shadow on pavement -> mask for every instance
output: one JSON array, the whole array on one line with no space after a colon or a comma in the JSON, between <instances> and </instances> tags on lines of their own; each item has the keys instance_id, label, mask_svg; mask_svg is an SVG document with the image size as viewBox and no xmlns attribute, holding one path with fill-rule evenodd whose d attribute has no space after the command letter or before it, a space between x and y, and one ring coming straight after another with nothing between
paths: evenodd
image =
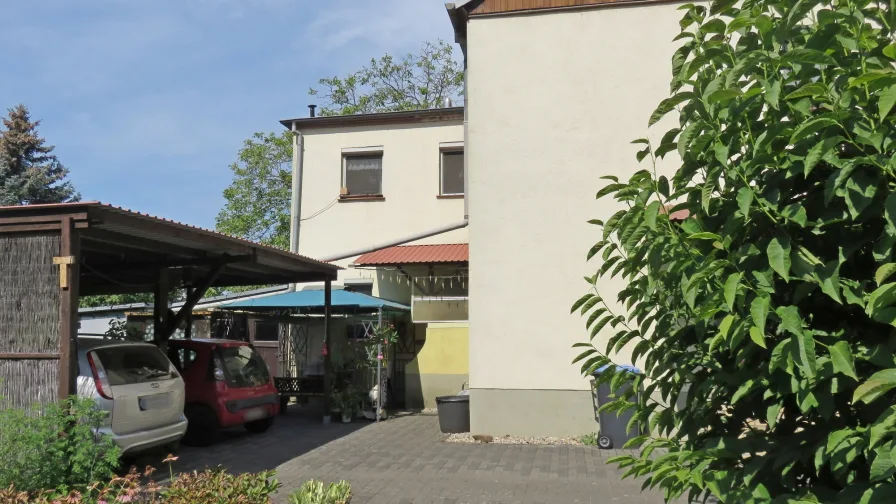
<instances>
[{"instance_id":1,"label":"shadow on pavement","mask_svg":"<svg viewBox=\"0 0 896 504\"><path fill-rule=\"evenodd\" d=\"M172 466L175 473L221 467L232 473L255 472L274 469L286 462L366 427L374 422L359 420L346 424L340 423L322 424L322 408L312 403L307 405L290 405L286 414L278 416L270 430L262 434L252 434L240 427L222 432L221 440L217 444L207 447L182 446L176 455L178 459ZM147 466L155 467L157 471L154 475L158 482L167 479L169 472L169 465L162 462L168 453L150 452L129 461L128 467L133 466L141 471Z\"/></svg>"}]
</instances>

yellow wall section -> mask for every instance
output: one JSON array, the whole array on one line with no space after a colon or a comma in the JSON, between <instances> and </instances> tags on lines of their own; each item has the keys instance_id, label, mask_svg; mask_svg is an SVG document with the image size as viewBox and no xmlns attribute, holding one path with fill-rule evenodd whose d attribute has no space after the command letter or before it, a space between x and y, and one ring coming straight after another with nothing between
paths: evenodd
<instances>
[{"instance_id":1,"label":"yellow wall section","mask_svg":"<svg viewBox=\"0 0 896 504\"><path fill-rule=\"evenodd\" d=\"M467 324L440 324L432 323L427 325L426 338L415 359L408 364L406 369L406 373L422 374L467 375L469 370L469 328Z\"/></svg>"}]
</instances>

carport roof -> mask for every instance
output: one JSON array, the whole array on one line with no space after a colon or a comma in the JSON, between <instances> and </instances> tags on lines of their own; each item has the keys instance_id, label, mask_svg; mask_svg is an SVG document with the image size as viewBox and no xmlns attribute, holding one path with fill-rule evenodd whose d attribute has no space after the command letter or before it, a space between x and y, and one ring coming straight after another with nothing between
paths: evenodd
<instances>
[{"instance_id":1,"label":"carport roof","mask_svg":"<svg viewBox=\"0 0 896 504\"><path fill-rule=\"evenodd\" d=\"M151 292L162 274L166 274L171 287L194 285L215 269L220 269L210 286L234 286L313 282L337 279L338 266L224 234L98 202L72 203L0 207L0 234L62 231L64 225L70 225L76 230L80 246L80 295Z\"/></svg>"}]
</instances>

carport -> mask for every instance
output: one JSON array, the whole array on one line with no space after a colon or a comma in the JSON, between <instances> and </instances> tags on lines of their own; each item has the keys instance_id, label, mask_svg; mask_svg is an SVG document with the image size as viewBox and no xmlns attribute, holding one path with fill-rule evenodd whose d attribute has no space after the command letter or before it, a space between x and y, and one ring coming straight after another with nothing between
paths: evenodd
<instances>
[{"instance_id":1,"label":"carport","mask_svg":"<svg viewBox=\"0 0 896 504\"><path fill-rule=\"evenodd\" d=\"M97 202L0 207L0 332L0 395L16 406L43 405L75 393L77 372L77 336L79 296L154 292L154 337L157 344L164 344L181 324L187 321L193 308L208 288L291 283L324 282L325 316L329 327L331 299L331 282L337 278L337 266L238 238ZM173 289L185 289L186 303L175 313L169 309L168 294Z\"/></svg>"}]
</instances>

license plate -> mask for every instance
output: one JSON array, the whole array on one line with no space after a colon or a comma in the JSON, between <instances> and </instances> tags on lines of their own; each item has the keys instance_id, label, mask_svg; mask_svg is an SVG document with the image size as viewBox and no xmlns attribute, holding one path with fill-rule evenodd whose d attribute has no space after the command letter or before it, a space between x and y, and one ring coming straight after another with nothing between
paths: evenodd
<instances>
[{"instance_id":1,"label":"license plate","mask_svg":"<svg viewBox=\"0 0 896 504\"><path fill-rule=\"evenodd\" d=\"M163 394L158 394L147 396L139 397L138 400L139 407L141 411L145 411L157 409L162 409L168 407L170 403L170 396L167 392Z\"/></svg>"},{"instance_id":2,"label":"license plate","mask_svg":"<svg viewBox=\"0 0 896 504\"><path fill-rule=\"evenodd\" d=\"M252 421L257 420L268 417L267 408L254 408L245 411L243 415L245 421Z\"/></svg>"}]
</instances>

